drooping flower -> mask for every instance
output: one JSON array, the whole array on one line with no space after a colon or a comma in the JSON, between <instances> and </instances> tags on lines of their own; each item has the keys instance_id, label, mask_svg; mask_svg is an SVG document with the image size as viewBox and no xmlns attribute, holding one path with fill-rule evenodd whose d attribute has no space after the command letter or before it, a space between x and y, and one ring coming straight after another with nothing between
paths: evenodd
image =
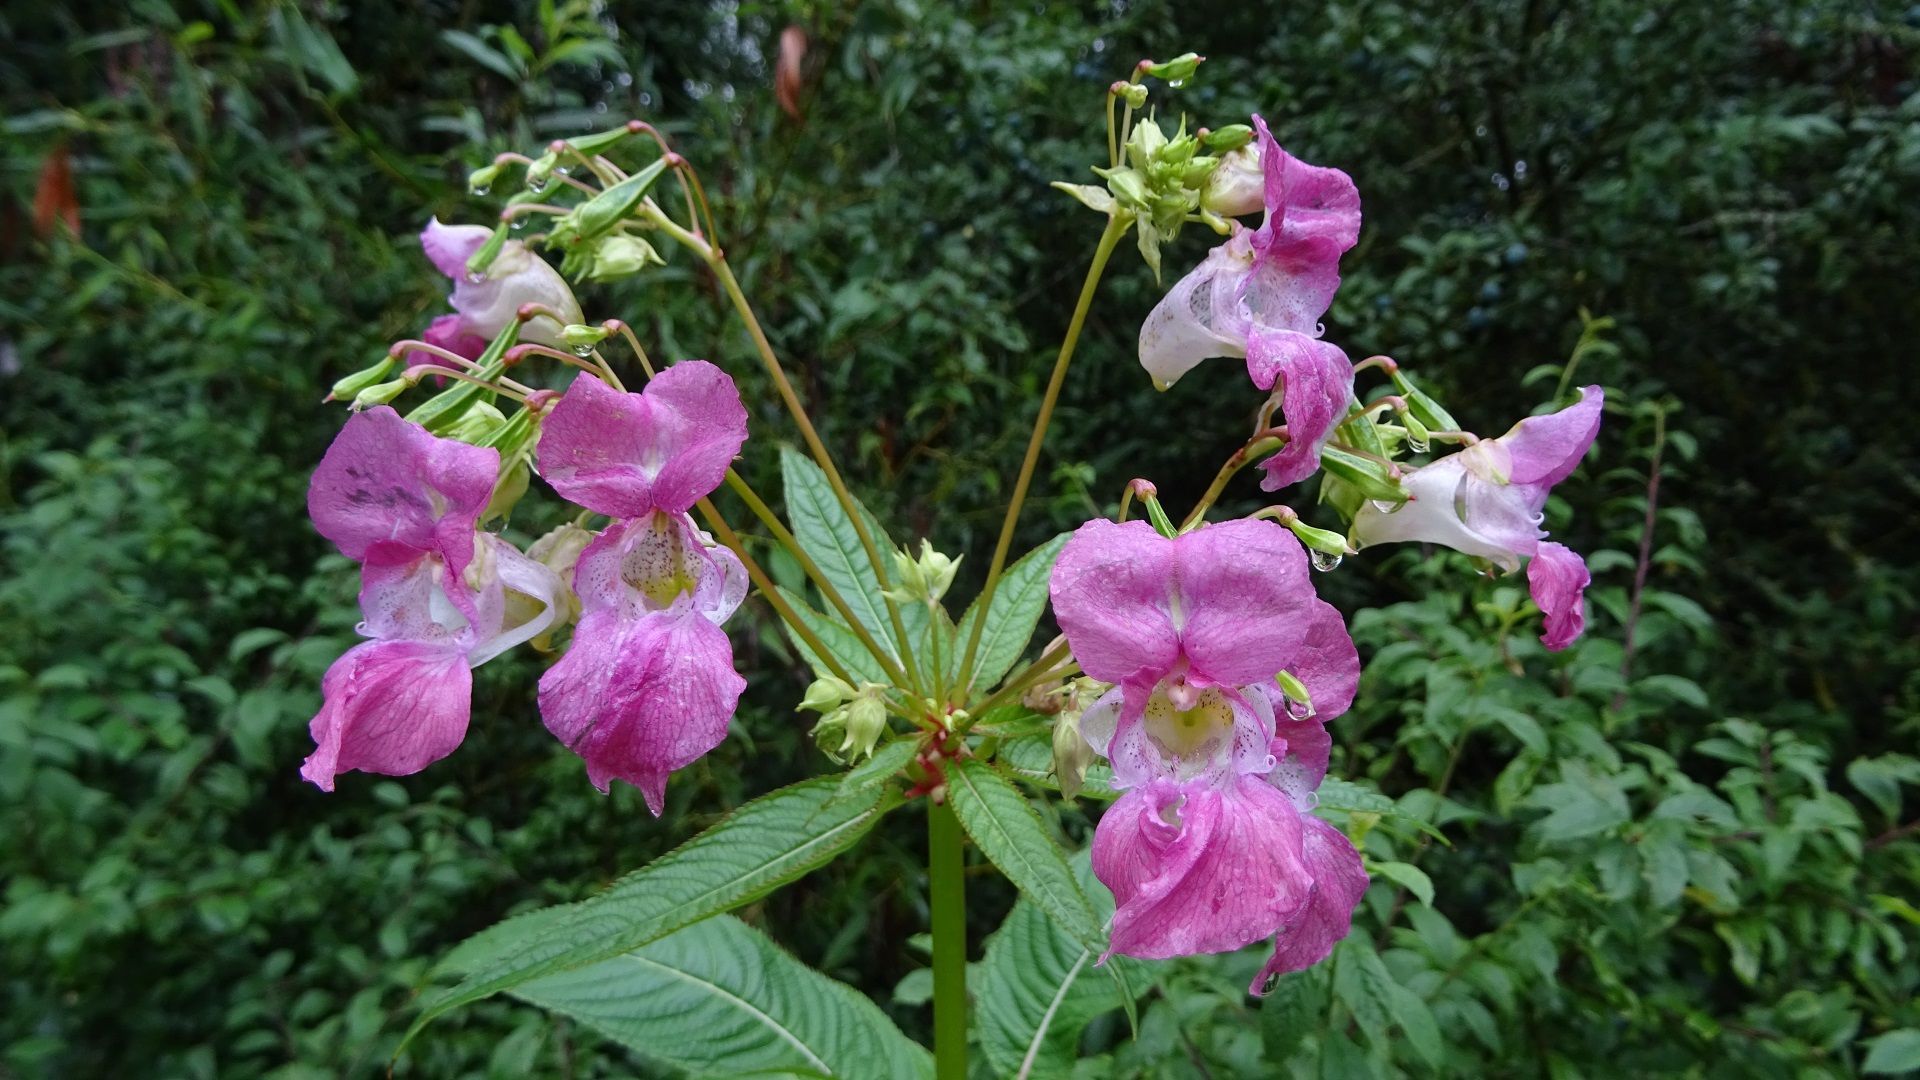
<instances>
[{"instance_id":1,"label":"drooping flower","mask_svg":"<svg viewBox=\"0 0 1920 1080\"><path fill-rule=\"evenodd\" d=\"M1367 877L1345 836L1306 815L1328 757L1323 724L1351 702L1359 664L1337 612L1313 595L1304 549L1286 529L1268 521L1226 521L1168 540L1143 522L1120 524L1098 520L1083 525L1063 550L1050 581L1054 608L1076 658L1088 676L1115 685L1080 718L1080 733L1112 765L1114 786L1125 793L1101 818L1093 846L1094 872L1116 897L1110 952L1152 958L1232 950L1277 934L1285 963L1303 966L1323 957L1340 935ZM1285 670L1309 690L1297 716L1274 681Z\"/></svg>"},{"instance_id":2,"label":"drooping flower","mask_svg":"<svg viewBox=\"0 0 1920 1080\"><path fill-rule=\"evenodd\" d=\"M685 511L719 484L746 437L746 414L730 377L709 363L688 360L659 373L640 394L622 393L589 376L578 377L545 421L538 452L542 475L567 499L617 520L581 553L572 575L581 613L569 651L540 681L539 704L548 729L587 763L590 780L604 791L616 777L639 787L655 815L663 812L666 778L720 744L745 683L733 669L731 644L720 626L745 597L747 576L738 558L696 529Z\"/></svg>"},{"instance_id":3,"label":"drooping flower","mask_svg":"<svg viewBox=\"0 0 1920 1080\"><path fill-rule=\"evenodd\" d=\"M362 634L374 639L350 650L331 666L323 681L324 705L310 726L317 747L301 774L327 791L339 772L358 770L394 775L414 773L458 747L468 725L472 668L542 631L553 617L559 583L553 574L496 537L475 531L498 476L498 451L435 436L383 406L352 416L329 448L309 484L308 508L316 527L346 555L362 563Z\"/></svg>"},{"instance_id":4,"label":"drooping flower","mask_svg":"<svg viewBox=\"0 0 1920 1080\"><path fill-rule=\"evenodd\" d=\"M492 231L480 225L445 225L435 219L420 233L421 245L432 264L455 283L450 299L455 315L437 317L426 332L426 340L472 359L516 317L522 304L539 303L560 313L563 323L542 315L524 324L521 340L562 348L561 326L584 322L580 306L562 275L519 241L508 240L483 274L469 273L466 263L488 241Z\"/></svg>"},{"instance_id":5,"label":"drooping flower","mask_svg":"<svg viewBox=\"0 0 1920 1080\"><path fill-rule=\"evenodd\" d=\"M1558 543L1543 542L1542 512L1551 488L1577 468L1595 438L1601 420L1604 395L1599 386L1587 386L1578 402L1554 413L1522 420L1499 438L1483 440L1413 471L1402 483L1410 501L1388 512L1363 504L1352 525L1352 540L1361 544L1403 541L1435 543L1486 559L1509 572L1519 568L1522 559L1532 559L1528 574L1532 596L1547 618L1543 641L1552 651L1566 647L1584 630L1584 590L1590 578L1582 558Z\"/></svg>"},{"instance_id":6,"label":"drooping flower","mask_svg":"<svg viewBox=\"0 0 1920 1080\"><path fill-rule=\"evenodd\" d=\"M365 617L358 630L372 639L348 651L330 667L323 680L323 706L309 726L317 747L302 766L302 777L330 792L338 773L355 770L388 775L411 775L452 752L465 737L471 709L472 669L544 631L554 618L559 582L551 572L496 536L481 533L466 571L454 572L441 556L392 542L378 541L367 551L360 602Z\"/></svg>"},{"instance_id":7,"label":"drooping flower","mask_svg":"<svg viewBox=\"0 0 1920 1080\"><path fill-rule=\"evenodd\" d=\"M1262 390L1282 387L1281 412L1288 426L1289 443L1266 463L1263 487L1273 491L1308 477L1318 468L1318 455L1352 398L1352 367L1339 347L1321 339L1321 320L1339 284L1339 257L1357 242L1361 218L1359 198L1351 179L1340 170L1304 164L1281 148L1259 116L1252 117L1258 140L1245 150L1258 152L1266 218L1257 230L1233 224L1231 237L1169 291L1142 324L1140 361L1160 388L1168 387L1198 363L1210 357L1244 357L1251 380ZM1234 168L1246 172L1244 159Z\"/></svg>"}]
</instances>

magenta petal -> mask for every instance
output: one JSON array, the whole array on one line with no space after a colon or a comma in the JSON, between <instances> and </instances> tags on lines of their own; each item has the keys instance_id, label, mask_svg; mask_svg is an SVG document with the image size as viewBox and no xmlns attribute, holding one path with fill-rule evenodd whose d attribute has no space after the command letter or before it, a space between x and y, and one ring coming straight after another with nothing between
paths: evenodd
<instances>
[{"instance_id":1,"label":"magenta petal","mask_svg":"<svg viewBox=\"0 0 1920 1080\"><path fill-rule=\"evenodd\" d=\"M428 343L447 350L471 360L477 360L489 346L488 340L466 331L460 315L444 315L434 318L421 337Z\"/></svg>"},{"instance_id":2,"label":"magenta petal","mask_svg":"<svg viewBox=\"0 0 1920 1080\"><path fill-rule=\"evenodd\" d=\"M747 417L732 379L713 364L695 360L678 363L657 375L640 394L623 393L590 376L578 376L544 424L539 450L542 473L565 498L595 511L622 518L637 517L655 508L681 514L719 485L747 436Z\"/></svg>"},{"instance_id":3,"label":"magenta petal","mask_svg":"<svg viewBox=\"0 0 1920 1080\"><path fill-rule=\"evenodd\" d=\"M685 600L693 609L716 625L723 622L745 597L744 568L729 550L705 546L699 531L685 515L654 511L637 518L612 523L580 553L573 574L573 586L584 611L612 609L628 619L667 609Z\"/></svg>"},{"instance_id":4,"label":"magenta petal","mask_svg":"<svg viewBox=\"0 0 1920 1080\"><path fill-rule=\"evenodd\" d=\"M1259 141L1265 182L1266 219L1255 238L1255 246L1290 266L1336 259L1356 244L1362 219L1358 190L1349 176L1339 169L1307 165L1281 148L1260 116L1251 117Z\"/></svg>"},{"instance_id":5,"label":"magenta petal","mask_svg":"<svg viewBox=\"0 0 1920 1080\"><path fill-rule=\"evenodd\" d=\"M1160 536L1146 521L1120 524L1099 518L1081 525L1062 551L1051 574L1050 592L1056 616L1081 667L1089 676L1109 683L1154 683L1173 666L1179 656L1179 638L1169 607L1169 589L1175 561L1175 542Z\"/></svg>"},{"instance_id":6,"label":"magenta petal","mask_svg":"<svg viewBox=\"0 0 1920 1080\"><path fill-rule=\"evenodd\" d=\"M1139 341L1139 360L1161 390L1169 387L1205 358L1245 355L1248 326L1239 303L1242 286L1253 266L1247 233L1236 225L1235 238L1212 249L1201 264L1178 281L1152 310L1142 324Z\"/></svg>"},{"instance_id":7,"label":"magenta petal","mask_svg":"<svg viewBox=\"0 0 1920 1080\"><path fill-rule=\"evenodd\" d=\"M547 729L586 761L590 780L604 792L614 778L638 786L656 817L662 812L668 774L693 762L722 742L745 681L733 670L731 646L723 630L689 610L626 619L604 608L584 615L576 628L568 653L540 680L539 705Z\"/></svg>"},{"instance_id":8,"label":"magenta petal","mask_svg":"<svg viewBox=\"0 0 1920 1080\"><path fill-rule=\"evenodd\" d=\"M387 542L441 555L455 575L462 573L472 556L477 520L491 496L500 458L496 450L435 437L418 425L404 420L392 408L380 406L352 416L324 455L309 487L308 509L317 529L350 558L364 559L373 543Z\"/></svg>"},{"instance_id":9,"label":"magenta petal","mask_svg":"<svg viewBox=\"0 0 1920 1080\"><path fill-rule=\"evenodd\" d=\"M1310 609L1308 630L1300 652L1287 668L1306 688L1312 700L1314 718L1325 724L1342 715L1352 706L1362 670L1357 651L1340 612L1329 603L1315 598Z\"/></svg>"},{"instance_id":10,"label":"magenta petal","mask_svg":"<svg viewBox=\"0 0 1920 1080\"><path fill-rule=\"evenodd\" d=\"M1219 787L1205 780L1181 785L1165 779L1127 793L1105 812L1097 828L1092 853L1094 874L1114 892L1116 907L1108 952L1154 959L1234 950L1270 935L1291 919L1308 897L1309 883L1302 864L1301 817L1279 792L1258 778L1235 776Z\"/></svg>"},{"instance_id":11,"label":"magenta petal","mask_svg":"<svg viewBox=\"0 0 1920 1080\"><path fill-rule=\"evenodd\" d=\"M1342 832L1319 818L1305 815L1303 835L1304 868L1312 877L1312 892L1303 909L1288 920L1276 939L1274 952L1260 974L1255 977L1248 991L1257 996L1264 994L1267 981L1274 976L1302 970L1326 958L1351 929L1352 915L1365 892L1369 880L1358 852Z\"/></svg>"},{"instance_id":12,"label":"magenta petal","mask_svg":"<svg viewBox=\"0 0 1920 1080\"><path fill-rule=\"evenodd\" d=\"M1235 688L1271 680L1297 653L1307 634L1311 600L1315 599L1304 548L1288 529L1272 521L1243 519L1208 525L1178 538L1175 587L1182 621L1180 641L1194 672L1216 685ZM1087 667L1076 642L1076 656L1090 675L1115 682Z\"/></svg>"},{"instance_id":13,"label":"magenta petal","mask_svg":"<svg viewBox=\"0 0 1920 1080\"><path fill-rule=\"evenodd\" d=\"M1582 557L1559 543L1550 541L1541 543L1528 567L1528 577L1532 598L1544 615L1544 631L1540 640L1550 652L1564 649L1583 633L1585 625L1584 591L1590 582L1590 575Z\"/></svg>"},{"instance_id":14,"label":"magenta petal","mask_svg":"<svg viewBox=\"0 0 1920 1080\"><path fill-rule=\"evenodd\" d=\"M1254 382L1263 389L1271 388L1278 379L1283 382L1282 414L1289 432L1286 446L1260 464L1265 474L1261 489L1274 492L1309 477L1320 468L1319 454L1345 416L1353 397L1353 368L1342 350L1330 343L1287 331L1256 330L1249 342L1248 367Z\"/></svg>"},{"instance_id":15,"label":"magenta petal","mask_svg":"<svg viewBox=\"0 0 1920 1080\"><path fill-rule=\"evenodd\" d=\"M471 673L461 649L445 643L409 641L372 641L351 649L330 667L323 680L324 704L309 726L317 747L302 765L302 777L330 792L337 774L355 770L388 775L410 775L452 752L462 741L470 719Z\"/></svg>"},{"instance_id":16,"label":"magenta petal","mask_svg":"<svg viewBox=\"0 0 1920 1080\"><path fill-rule=\"evenodd\" d=\"M467 262L491 237L491 229L476 225L446 225L433 218L419 236L421 245L430 262L444 275L456 281L465 280Z\"/></svg>"},{"instance_id":17,"label":"magenta petal","mask_svg":"<svg viewBox=\"0 0 1920 1080\"><path fill-rule=\"evenodd\" d=\"M1295 719L1281 711L1273 747L1277 763L1265 776L1265 780L1281 792L1296 809L1304 813L1316 806L1315 794L1326 774L1330 760L1331 740L1324 723L1317 718ZM1276 699L1276 711L1285 709L1285 701Z\"/></svg>"},{"instance_id":18,"label":"magenta petal","mask_svg":"<svg viewBox=\"0 0 1920 1080\"><path fill-rule=\"evenodd\" d=\"M1582 388L1580 401L1554 413L1522 420L1498 440L1512 457L1510 482L1515 485L1535 485L1550 487L1564 479L1579 465L1595 438L1602 418L1604 394L1600 387L1592 385Z\"/></svg>"}]
</instances>

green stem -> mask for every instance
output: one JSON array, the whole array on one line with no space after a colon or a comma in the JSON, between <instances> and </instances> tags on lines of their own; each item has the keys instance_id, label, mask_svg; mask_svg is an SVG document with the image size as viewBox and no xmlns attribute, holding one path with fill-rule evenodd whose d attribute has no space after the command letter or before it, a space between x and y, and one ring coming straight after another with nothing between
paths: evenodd
<instances>
[{"instance_id":1,"label":"green stem","mask_svg":"<svg viewBox=\"0 0 1920 1080\"><path fill-rule=\"evenodd\" d=\"M965 899L964 894L964 839L958 820L949 804L928 800L928 856L934 993L933 997L936 1075L939 1080L965 1080L968 1075Z\"/></svg>"},{"instance_id":2,"label":"green stem","mask_svg":"<svg viewBox=\"0 0 1920 1080\"><path fill-rule=\"evenodd\" d=\"M1219 497L1232 477L1255 458L1284 445L1284 441L1270 429L1257 434L1231 456L1223 465L1209 487L1184 520L1180 527L1183 531L1194 526Z\"/></svg>"},{"instance_id":3,"label":"green stem","mask_svg":"<svg viewBox=\"0 0 1920 1080\"><path fill-rule=\"evenodd\" d=\"M905 675L890 653L880 646L853 612L842 595L825 576L814 561L769 507L734 469L726 472L726 483L773 535L774 540L793 556L804 572L864 646L897 685L904 685Z\"/></svg>"},{"instance_id":4,"label":"green stem","mask_svg":"<svg viewBox=\"0 0 1920 1080\"><path fill-rule=\"evenodd\" d=\"M994 593L1007 559L1019 513L1025 500L1050 421L1094 295L1111 254L1132 223L1131 216L1113 215L1101 236L1052 371L1004 519L983 589L977 602L982 612L990 611ZM972 672L986 618L975 619L958 671Z\"/></svg>"},{"instance_id":5,"label":"green stem","mask_svg":"<svg viewBox=\"0 0 1920 1080\"><path fill-rule=\"evenodd\" d=\"M745 325L768 374L796 424L813 458L820 466L859 539L883 593L891 586L884 558L875 543L840 474L819 437L722 251L679 226L649 200L641 209L647 219L686 248L700 255L715 275ZM883 595L908 681L904 688L920 692L912 648L896 600Z\"/></svg>"}]
</instances>

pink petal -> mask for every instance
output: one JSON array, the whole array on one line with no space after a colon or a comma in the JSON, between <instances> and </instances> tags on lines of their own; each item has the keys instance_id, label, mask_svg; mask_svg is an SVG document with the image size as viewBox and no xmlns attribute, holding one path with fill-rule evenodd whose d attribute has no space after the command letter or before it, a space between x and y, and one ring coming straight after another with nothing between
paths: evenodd
<instances>
[{"instance_id":1,"label":"pink petal","mask_svg":"<svg viewBox=\"0 0 1920 1080\"><path fill-rule=\"evenodd\" d=\"M324 704L309 726L317 747L302 766L302 777L331 792L337 774L354 770L389 775L410 775L452 752L464 738L470 712L471 674L461 649L442 643L407 641L372 641L353 648L331 666L323 681Z\"/></svg>"},{"instance_id":2,"label":"pink petal","mask_svg":"<svg viewBox=\"0 0 1920 1080\"><path fill-rule=\"evenodd\" d=\"M1312 881L1312 892L1303 909L1292 917L1280 931L1271 957L1248 991L1258 997L1264 994L1267 981L1275 976L1308 968L1326 958L1351 929L1352 915L1369 883L1360 856L1346 836L1327 822L1308 815L1303 817L1303 864Z\"/></svg>"},{"instance_id":3,"label":"pink petal","mask_svg":"<svg viewBox=\"0 0 1920 1080\"><path fill-rule=\"evenodd\" d=\"M1353 367L1337 345L1289 331L1256 330L1249 340L1248 369L1256 385L1268 390L1278 380L1283 380L1282 413L1289 433L1285 447L1260 464L1266 474L1261 485L1264 491L1277 491L1309 477L1320 468L1319 454L1345 416L1353 399Z\"/></svg>"},{"instance_id":4,"label":"pink petal","mask_svg":"<svg viewBox=\"0 0 1920 1080\"><path fill-rule=\"evenodd\" d=\"M484 245L491 235L492 230L479 225L446 225L433 218L419 236L421 245L430 262L444 275L456 281L464 280L467 274L467 261Z\"/></svg>"},{"instance_id":5,"label":"pink petal","mask_svg":"<svg viewBox=\"0 0 1920 1080\"><path fill-rule=\"evenodd\" d=\"M1579 465L1595 438L1602 418L1604 394L1600 387L1592 385L1582 388L1580 401L1554 413L1522 420L1498 440L1512 456L1510 482L1516 485L1535 485L1550 487L1564 479Z\"/></svg>"},{"instance_id":6,"label":"pink petal","mask_svg":"<svg viewBox=\"0 0 1920 1080\"><path fill-rule=\"evenodd\" d=\"M655 508L681 514L720 484L747 436L747 417L732 379L712 364L696 360L679 363L658 374L640 394L622 393L591 376L578 376L545 422L539 448L541 472L561 495L587 508L619 518L637 517Z\"/></svg>"},{"instance_id":7,"label":"pink petal","mask_svg":"<svg viewBox=\"0 0 1920 1080\"><path fill-rule=\"evenodd\" d=\"M475 628L498 614L501 604L498 582L494 582L490 597L468 586L463 575L455 578L439 557L419 553L401 544L382 542L371 545L362 568L362 584L359 601L364 616L357 631L376 640L434 642L463 649L473 638Z\"/></svg>"},{"instance_id":8,"label":"pink petal","mask_svg":"<svg viewBox=\"0 0 1920 1080\"><path fill-rule=\"evenodd\" d=\"M1169 588L1174 568L1174 542L1162 537L1144 520L1118 524L1101 518L1082 524L1062 551L1051 574L1050 592L1056 616L1082 669L1091 677L1110 683L1134 682L1150 686L1172 668L1179 655L1179 638L1170 610Z\"/></svg>"},{"instance_id":9,"label":"pink petal","mask_svg":"<svg viewBox=\"0 0 1920 1080\"><path fill-rule=\"evenodd\" d=\"M1336 263L1339 256L1357 243L1362 218L1358 191L1350 177L1339 169L1309 165L1282 150L1260 115L1251 117L1257 132L1265 181L1266 220L1255 239L1255 246L1290 268L1330 260Z\"/></svg>"},{"instance_id":10,"label":"pink petal","mask_svg":"<svg viewBox=\"0 0 1920 1080\"><path fill-rule=\"evenodd\" d=\"M1114 788L1123 790L1159 780L1189 781L1201 776L1218 780L1231 775L1263 775L1277 765L1271 747L1275 730L1275 713L1269 699L1261 693L1244 694L1232 689L1220 690L1233 714L1230 726L1216 730L1184 759L1158 743L1148 731L1147 710L1154 702L1153 691L1129 685L1108 692L1083 714L1081 731L1091 746L1112 763ZM1157 704L1162 708L1169 703L1163 696Z\"/></svg>"},{"instance_id":11,"label":"pink petal","mask_svg":"<svg viewBox=\"0 0 1920 1080\"><path fill-rule=\"evenodd\" d=\"M651 614L633 620L605 608L583 615L567 653L540 681L539 704L546 727L587 763L589 779L604 792L615 778L639 787L656 817L663 811L667 775L697 760L722 741L745 681L733 671L730 641L716 625L690 611Z\"/></svg>"},{"instance_id":12,"label":"pink petal","mask_svg":"<svg viewBox=\"0 0 1920 1080\"><path fill-rule=\"evenodd\" d=\"M1358 545L1394 542L1417 542L1439 544L1470 555L1486 558L1510 570L1537 547L1539 513L1546 496L1545 488L1529 485L1499 485L1483 479L1467 468L1459 451L1412 471L1402 482L1410 501L1397 508L1383 512L1370 502L1361 504L1350 533Z\"/></svg>"},{"instance_id":13,"label":"pink petal","mask_svg":"<svg viewBox=\"0 0 1920 1080\"><path fill-rule=\"evenodd\" d=\"M558 314L558 320L552 315L539 315L523 324L519 340L563 348L562 325L584 323L583 311L564 278L553 267L519 241L508 241L483 276L477 280L463 270L456 278L450 302L460 317L462 329L489 341L498 336L526 304L538 304Z\"/></svg>"},{"instance_id":14,"label":"pink petal","mask_svg":"<svg viewBox=\"0 0 1920 1080\"><path fill-rule=\"evenodd\" d=\"M1314 595L1304 548L1286 528L1271 521L1242 519L1208 525L1179 537L1173 591L1178 595L1180 645L1195 675L1215 685L1234 688L1269 681L1292 660L1305 639ZM1088 669L1076 643L1075 653L1088 673L1106 681L1115 681Z\"/></svg>"},{"instance_id":15,"label":"pink petal","mask_svg":"<svg viewBox=\"0 0 1920 1080\"><path fill-rule=\"evenodd\" d=\"M709 548L686 515L651 512L639 518L613 523L580 553L574 569L573 584L584 611L615 610L624 618L634 618L684 604L718 626L738 607L745 594L745 572L736 556L722 548Z\"/></svg>"},{"instance_id":16,"label":"pink petal","mask_svg":"<svg viewBox=\"0 0 1920 1080\"><path fill-rule=\"evenodd\" d=\"M448 350L471 360L477 360L486 350L490 344L489 340L465 331L460 315L444 315L434 318L421 337L428 343ZM410 359L409 363L416 363L431 359L425 354L419 354L420 359Z\"/></svg>"},{"instance_id":17,"label":"pink petal","mask_svg":"<svg viewBox=\"0 0 1920 1080\"><path fill-rule=\"evenodd\" d=\"M1528 577L1532 598L1544 615L1544 632L1540 640L1550 652L1564 649L1583 633L1585 625L1584 591L1590 582L1590 575L1582 557L1557 542L1542 542L1528 567Z\"/></svg>"},{"instance_id":18,"label":"pink petal","mask_svg":"<svg viewBox=\"0 0 1920 1080\"><path fill-rule=\"evenodd\" d=\"M490 561L492 573L482 594L500 599L491 606L481 605L482 616L471 642L468 660L470 666L476 667L547 630L556 618L563 586L553 570L523 554L509 542L490 534L482 534L481 544ZM525 604L508 604L508 594L539 604L539 611L524 616Z\"/></svg>"},{"instance_id":19,"label":"pink petal","mask_svg":"<svg viewBox=\"0 0 1920 1080\"><path fill-rule=\"evenodd\" d=\"M1356 648L1339 611L1330 604L1316 598L1310 608L1308 629L1301 649L1286 669L1304 684L1312 700L1314 718L1325 724L1341 716L1352 706L1362 670Z\"/></svg>"},{"instance_id":20,"label":"pink petal","mask_svg":"<svg viewBox=\"0 0 1920 1080\"><path fill-rule=\"evenodd\" d=\"M1323 722L1317 718L1295 719L1290 715L1280 714L1273 745L1277 764L1264 778L1284 795L1295 808L1304 814L1316 805L1315 794L1328 769L1332 742ZM1276 700L1276 710L1285 708L1285 700ZM1274 698L1282 698L1276 689Z\"/></svg>"},{"instance_id":21,"label":"pink petal","mask_svg":"<svg viewBox=\"0 0 1920 1080\"><path fill-rule=\"evenodd\" d=\"M403 420L392 408L380 406L352 416L324 455L311 481L307 507L317 529L350 558L364 559L370 546L379 542L398 543L419 553L439 553L454 574L463 572L473 553L473 533L498 476L498 451L434 436L418 425Z\"/></svg>"},{"instance_id":22,"label":"pink petal","mask_svg":"<svg viewBox=\"0 0 1920 1080\"><path fill-rule=\"evenodd\" d=\"M1116 907L1108 952L1154 959L1234 950L1272 934L1293 917L1308 897L1310 884L1302 862L1301 816L1276 790L1255 777L1234 777L1219 787L1206 780L1180 784L1163 780L1127 793L1105 812L1096 830L1092 854L1094 874L1114 892Z\"/></svg>"}]
</instances>

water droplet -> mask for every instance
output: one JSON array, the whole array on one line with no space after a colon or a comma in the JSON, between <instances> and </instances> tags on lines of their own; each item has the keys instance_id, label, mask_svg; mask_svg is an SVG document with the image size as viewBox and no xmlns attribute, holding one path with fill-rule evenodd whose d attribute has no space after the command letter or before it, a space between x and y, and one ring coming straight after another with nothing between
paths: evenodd
<instances>
[{"instance_id":1,"label":"water droplet","mask_svg":"<svg viewBox=\"0 0 1920 1080\"><path fill-rule=\"evenodd\" d=\"M1397 504L1389 500L1371 500L1370 503L1375 510L1381 513L1390 513L1397 509Z\"/></svg>"},{"instance_id":2,"label":"water droplet","mask_svg":"<svg viewBox=\"0 0 1920 1080\"><path fill-rule=\"evenodd\" d=\"M1179 79L1170 80L1168 84L1171 89L1180 89L1187 85L1187 80L1183 78Z\"/></svg>"},{"instance_id":3,"label":"water droplet","mask_svg":"<svg viewBox=\"0 0 1920 1080\"><path fill-rule=\"evenodd\" d=\"M591 356L593 352L593 346L589 344L580 344L572 347L572 350L575 355L582 358L586 358Z\"/></svg>"},{"instance_id":4,"label":"water droplet","mask_svg":"<svg viewBox=\"0 0 1920 1080\"><path fill-rule=\"evenodd\" d=\"M1307 809L1310 811L1317 808L1320 804L1320 800L1317 791L1311 791L1306 793L1305 799L1308 804Z\"/></svg>"},{"instance_id":5,"label":"water droplet","mask_svg":"<svg viewBox=\"0 0 1920 1080\"><path fill-rule=\"evenodd\" d=\"M569 166L563 165L557 165L554 169L554 173L561 176L570 175L571 170Z\"/></svg>"},{"instance_id":6,"label":"water droplet","mask_svg":"<svg viewBox=\"0 0 1920 1080\"><path fill-rule=\"evenodd\" d=\"M1313 569L1323 572L1328 572L1337 568L1342 563L1342 555L1321 551L1316 549L1311 552L1311 561Z\"/></svg>"},{"instance_id":7,"label":"water droplet","mask_svg":"<svg viewBox=\"0 0 1920 1080\"><path fill-rule=\"evenodd\" d=\"M514 217L510 222L509 225L510 230L517 232L525 229L530 219L530 215L522 215Z\"/></svg>"},{"instance_id":8,"label":"water droplet","mask_svg":"<svg viewBox=\"0 0 1920 1080\"><path fill-rule=\"evenodd\" d=\"M469 270L466 275L466 279L468 283L477 285L483 283L487 280L487 276L484 272L475 270Z\"/></svg>"},{"instance_id":9,"label":"water droplet","mask_svg":"<svg viewBox=\"0 0 1920 1080\"><path fill-rule=\"evenodd\" d=\"M1292 719L1302 721L1309 719L1316 713L1309 703L1297 701L1289 698L1286 703L1287 712ZM1339 557L1335 556L1336 565Z\"/></svg>"},{"instance_id":10,"label":"water droplet","mask_svg":"<svg viewBox=\"0 0 1920 1080\"><path fill-rule=\"evenodd\" d=\"M490 186L486 185L475 185L470 187L470 194L476 197L486 197L490 191Z\"/></svg>"},{"instance_id":11,"label":"water droplet","mask_svg":"<svg viewBox=\"0 0 1920 1080\"><path fill-rule=\"evenodd\" d=\"M1427 440L1418 439L1409 434L1407 441L1407 446L1410 451L1417 454L1425 453L1429 451L1430 445Z\"/></svg>"},{"instance_id":12,"label":"water droplet","mask_svg":"<svg viewBox=\"0 0 1920 1080\"><path fill-rule=\"evenodd\" d=\"M1262 983L1261 995L1264 996L1271 993L1276 987L1282 977L1282 973L1276 972L1267 976Z\"/></svg>"},{"instance_id":13,"label":"water droplet","mask_svg":"<svg viewBox=\"0 0 1920 1080\"><path fill-rule=\"evenodd\" d=\"M542 191L549 185L549 178L545 176L530 176L527 181L527 189L537 193Z\"/></svg>"}]
</instances>

